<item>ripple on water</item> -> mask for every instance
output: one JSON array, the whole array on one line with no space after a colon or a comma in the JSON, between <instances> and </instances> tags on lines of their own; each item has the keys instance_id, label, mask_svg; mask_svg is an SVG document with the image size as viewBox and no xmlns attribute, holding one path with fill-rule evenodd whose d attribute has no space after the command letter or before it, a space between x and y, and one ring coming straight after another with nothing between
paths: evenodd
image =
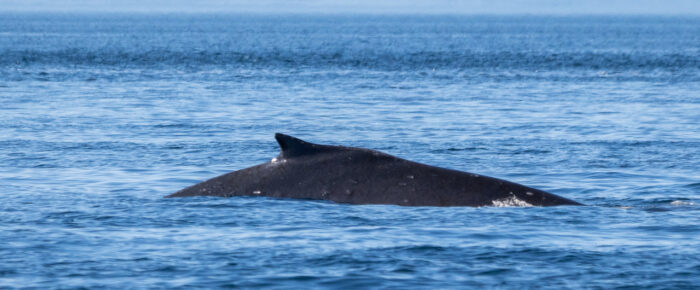
<instances>
[{"instance_id":1,"label":"ripple on water","mask_svg":"<svg viewBox=\"0 0 700 290\"><path fill-rule=\"evenodd\" d=\"M691 17L398 16L90 15L7 14L0 18L0 95L0 288L24 286L31 288L481 288L700 288L698 222L699 114L698 19ZM590 205L578 207L450 207L352 206L320 201L287 200L256 197L163 199L165 195L220 174L268 161L278 155L274 132L294 134L316 142L371 148L428 164L502 178L545 190ZM517 201L505 200L503 205L518 205Z\"/></svg>"}]
</instances>

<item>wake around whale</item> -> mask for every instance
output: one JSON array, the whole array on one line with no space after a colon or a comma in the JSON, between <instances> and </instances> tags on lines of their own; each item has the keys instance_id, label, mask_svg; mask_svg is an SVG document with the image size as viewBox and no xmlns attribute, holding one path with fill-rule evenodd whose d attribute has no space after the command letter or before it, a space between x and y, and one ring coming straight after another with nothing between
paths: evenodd
<instances>
[{"instance_id":1,"label":"wake around whale","mask_svg":"<svg viewBox=\"0 0 700 290\"><path fill-rule=\"evenodd\" d=\"M508 181L476 174L426 165L396 157L382 152L360 148L313 144L291 136L277 133L275 137L281 148L281 153L269 162L225 174L186 188L166 197L207 196L264 196L278 198L288 198L322 200L328 200L339 203L360 204L391 204L409 206L533 206L580 205L582 204L556 195Z\"/></svg>"}]
</instances>

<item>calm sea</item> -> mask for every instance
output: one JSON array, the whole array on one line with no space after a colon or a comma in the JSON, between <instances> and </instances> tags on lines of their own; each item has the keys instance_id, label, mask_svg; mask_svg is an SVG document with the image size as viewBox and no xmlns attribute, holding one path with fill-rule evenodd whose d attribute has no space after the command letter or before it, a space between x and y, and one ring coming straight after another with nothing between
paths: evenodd
<instances>
[{"instance_id":1,"label":"calm sea","mask_svg":"<svg viewBox=\"0 0 700 290\"><path fill-rule=\"evenodd\" d=\"M162 15L150 14L4 14L0 14L0 288L173 288L213 287L334 288L649 288L700 288L700 17L541 16ZM255 197L163 199L165 195L207 178L269 160L279 154L273 133L287 133L313 142L371 148L419 162L513 180L585 203L585 207L508 207L452 208L346 205L315 201L281 200Z\"/></svg>"}]
</instances>

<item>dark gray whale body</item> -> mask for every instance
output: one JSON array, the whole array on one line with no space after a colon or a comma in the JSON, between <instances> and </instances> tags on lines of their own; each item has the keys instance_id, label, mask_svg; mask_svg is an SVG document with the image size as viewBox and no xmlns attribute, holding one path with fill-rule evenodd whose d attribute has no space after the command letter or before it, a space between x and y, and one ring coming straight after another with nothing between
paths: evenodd
<instances>
[{"instance_id":1,"label":"dark gray whale body","mask_svg":"<svg viewBox=\"0 0 700 290\"><path fill-rule=\"evenodd\" d=\"M421 164L369 149L313 144L278 132L275 136L281 148L279 156L266 163L225 174L181 190L166 197L209 196L265 196L279 198L287 198L328 200L340 203L361 204L392 204L408 206L529 206L580 205L580 203L539 190L499 179Z\"/></svg>"}]
</instances>

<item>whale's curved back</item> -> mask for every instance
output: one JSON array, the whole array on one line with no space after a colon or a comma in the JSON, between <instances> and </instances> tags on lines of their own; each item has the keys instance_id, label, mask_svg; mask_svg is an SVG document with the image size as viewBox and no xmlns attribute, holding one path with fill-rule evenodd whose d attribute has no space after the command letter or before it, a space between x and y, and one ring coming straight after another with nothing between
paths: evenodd
<instances>
[{"instance_id":1,"label":"whale's curved back","mask_svg":"<svg viewBox=\"0 0 700 290\"><path fill-rule=\"evenodd\" d=\"M580 205L576 202L547 192L504 180L415 162L370 149L330 145L315 144L284 134L276 133L275 137L281 149L278 157L268 162L222 175L184 189L168 196L175 197L203 195L226 196L255 195L284 198L323 199L341 203L362 204L389 204L423 206L477 206L498 205L511 201L519 201L523 204L534 205Z\"/></svg>"}]
</instances>

